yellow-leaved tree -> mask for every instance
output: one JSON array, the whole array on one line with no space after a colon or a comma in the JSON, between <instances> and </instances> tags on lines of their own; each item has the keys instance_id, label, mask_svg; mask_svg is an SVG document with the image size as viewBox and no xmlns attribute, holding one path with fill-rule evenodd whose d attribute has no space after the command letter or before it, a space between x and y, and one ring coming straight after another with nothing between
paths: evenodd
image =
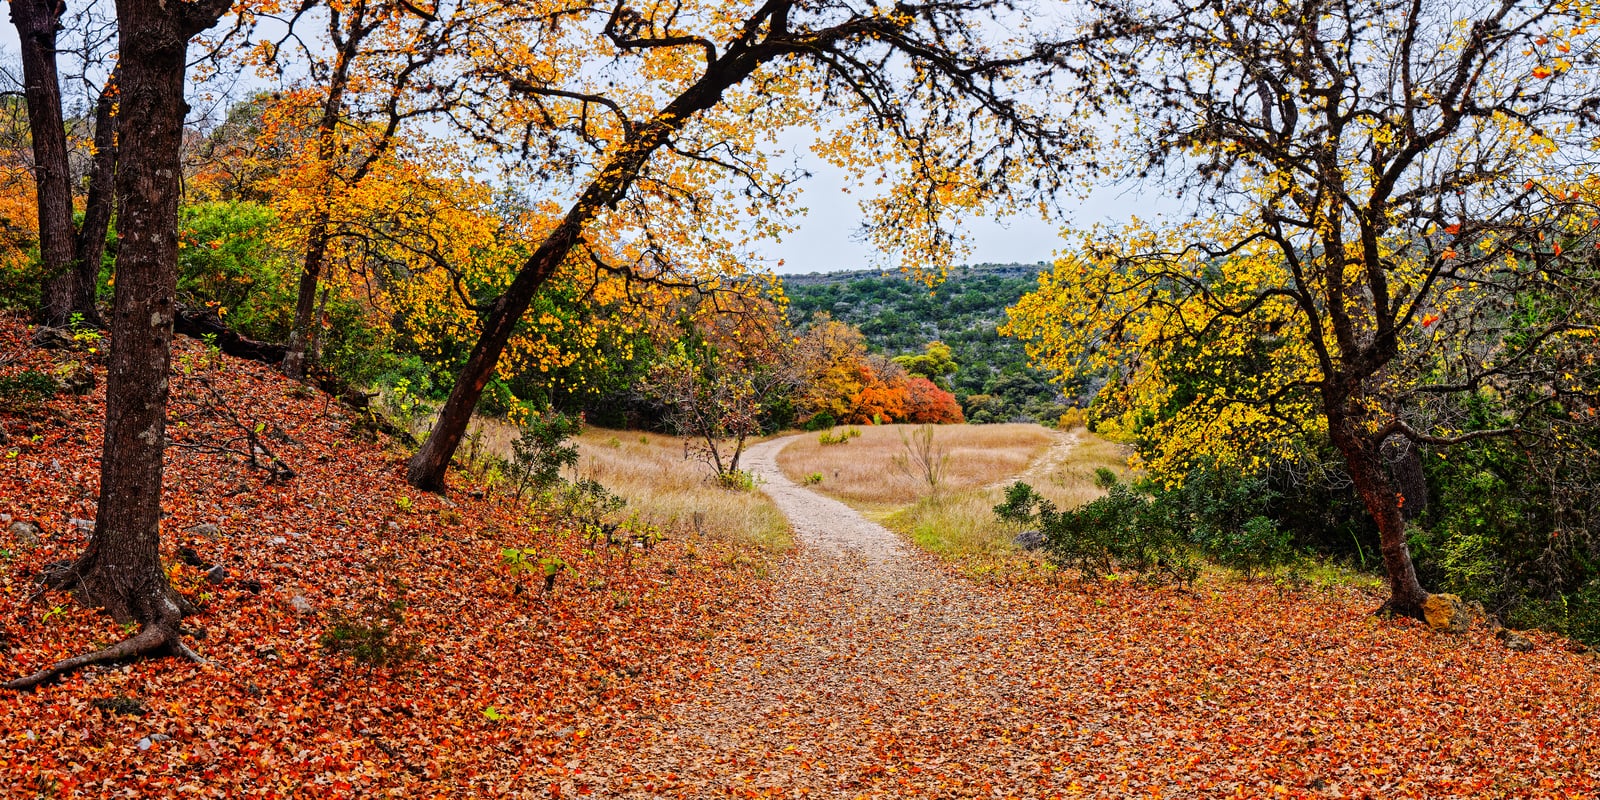
<instances>
[{"instance_id":1,"label":"yellow-leaved tree","mask_svg":"<svg viewBox=\"0 0 1600 800\"><path fill-rule=\"evenodd\" d=\"M1121 141L1137 174L1160 175L1187 189L1201 214L1189 223L1092 232L1012 311L1009 332L1024 339L1036 361L1070 374L1099 369L1112 378L1100 399L1105 426L1141 437L1150 469L1172 482L1202 460L1255 471L1308 440L1326 437L1379 531L1393 612L1419 617L1427 600L1408 551L1402 496L1382 452L1504 436L1571 447L1570 426L1590 420L1596 389L1597 276L1590 205L1583 187L1597 160L1581 126L1589 114L1595 44L1586 12L1557 2L1473 2L1443 5L1396 0L1351 5L1323 0L1245 4L1207 0L1181 10L1162 3L1122 10L1138 32L1097 51L1112 79L1105 90L1129 104Z\"/></svg>"}]
</instances>

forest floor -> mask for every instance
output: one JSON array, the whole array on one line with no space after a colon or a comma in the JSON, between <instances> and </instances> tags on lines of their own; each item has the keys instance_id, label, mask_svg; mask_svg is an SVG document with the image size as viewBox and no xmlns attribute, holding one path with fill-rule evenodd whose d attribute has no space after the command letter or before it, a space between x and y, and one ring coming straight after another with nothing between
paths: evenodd
<instances>
[{"instance_id":1,"label":"forest floor","mask_svg":"<svg viewBox=\"0 0 1600 800\"><path fill-rule=\"evenodd\" d=\"M704 682L667 711L606 731L567 789L617 797L1217 797L1221 796L1456 797L1591 797L1600 783L1599 710L1595 667L1544 638L1533 654L1512 653L1479 629L1462 636L1437 635L1410 621L1380 621L1370 614L1380 598L1351 588L1283 592L1267 583L1230 582L1188 590L1105 583L1088 590L1027 579L1006 584L969 582L844 504L795 484L777 467L776 454L790 439L753 446L747 461L795 529L800 549L779 567L772 601L733 636L720 640ZM1067 452L1056 446L1027 474L1042 475Z\"/></svg>"},{"instance_id":2,"label":"forest floor","mask_svg":"<svg viewBox=\"0 0 1600 800\"><path fill-rule=\"evenodd\" d=\"M173 420L167 472L163 551L173 582L204 609L186 624L206 666L169 659L87 670L31 693L0 693L0 797L201 797L1073 797L1078 796L1593 797L1600 788L1600 673L1560 638L1530 632L1534 650L1514 653L1480 627L1458 636L1371 616L1380 598L1359 587L1289 587L1209 576L1194 588L1149 588L1124 579L1089 584L1024 566L973 580L835 502L788 482L775 465L776 442L756 446L750 462L795 528L797 545L785 554L688 529L667 529L661 542L608 544L561 514L529 508L459 472L449 497L418 494L403 484L405 454L330 400L255 365L238 364L185 340L175 356ZM0 412L0 676L19 675L127 634L65 596L34 596L39 570L80 551L94 519L104 364L93 342L48 352L29 346L26 326L0 319L0 378L91 369L101 386ZM278 479L225 451L251 431L298 474ZM381 641L392 661L376 664L333 646L338 631ZM560 558L554 592L542 590L542 560Z\"/></svg>"}]
</instances>

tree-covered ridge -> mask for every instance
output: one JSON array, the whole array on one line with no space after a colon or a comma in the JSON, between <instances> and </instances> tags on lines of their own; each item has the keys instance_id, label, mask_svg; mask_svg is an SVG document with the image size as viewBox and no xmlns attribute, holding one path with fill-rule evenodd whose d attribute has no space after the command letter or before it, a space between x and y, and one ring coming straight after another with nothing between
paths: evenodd
<instances>
[{"instance_id":1,"label":"tree-covered ridge","mask_svg":"<svg viewBox=\"0 0 1600 800\"><path fill-rule=\"evenodd\" d=\"M1070 388L1064 391L1049 383L1053 373L1030 366L1020 341L999 336L995 330L1005 317L1005 310L1034 288L1043 264L979 264L952 269L947 280L932 289L901 274L867 270L783 276L791 323L801 327L821 312L860 328L872 350L894 356L922 353L927 342L941 341L951 348L957 368L949 381L970 422L1054 421L1066 407L1077 403Z\"/></svg>"}]
</instances>

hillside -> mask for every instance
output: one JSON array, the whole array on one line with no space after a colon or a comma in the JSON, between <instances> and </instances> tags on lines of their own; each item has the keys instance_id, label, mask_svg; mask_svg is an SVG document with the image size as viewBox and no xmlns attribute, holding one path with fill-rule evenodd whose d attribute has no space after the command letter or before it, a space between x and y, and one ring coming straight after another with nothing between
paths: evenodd
<instances>
[{"instance_id":1,"label":"hillside","mask_svg":"<svg viewBox=\"0 0 1600 800\"><path fill-rule=\"evenodd\" d=\"M926 343L940 340L952 348L958 368L951 386L971 422L1054 421L1070 402L1050 380L1052 374L1029 366L1020 342L999 336L995 328L1005 320L1005 309L1034 287L1042 264L984 264L953 269L948 279L932 290L897 273L858 271L783 276L791 322L800 326L820 311L859 327L874 350L893 355L921 352Z\"/></svg>"},{"instance_id":2,"label":"hillside","mask_svg":"<svg viewBox=\"0 0 1600 800\"><path fill-rule=\"evenodd\" d=\"M669 530L646 550L629 540L612 547L585 534L579 522L535 513L457 471L450 497L418 493L403 481L405 455L325 395L182 338L176 342L162 548L174 585L204 610L184 624L205 666L173 659L86 670L33 693L0 692L5 748L0 757L0 785L41 797L175 796L199 790L227 796L502 796L507 786L542 786L585 750L591 735L621 716L646 713L701 668L707 646L762 603L765 555L686 530ZM0 420L0 678L10 679L124 637L125 630L66 596L33 597L41 569L80 553L95 514L104 394L104 347L35 350L28 329L9 316L0 321L0 379L91 371L98 387L83 396L5 394ZM250 430L295 475L279 479L218 448L241 450ZM546 565L558 565L553 592L542 589Z\"/></svg>"}]
</instances>

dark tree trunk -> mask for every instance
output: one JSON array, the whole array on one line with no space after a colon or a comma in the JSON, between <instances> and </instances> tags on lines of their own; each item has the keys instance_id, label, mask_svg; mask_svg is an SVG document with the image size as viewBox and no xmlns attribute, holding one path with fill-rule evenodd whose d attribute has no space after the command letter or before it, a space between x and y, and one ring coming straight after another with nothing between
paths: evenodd
<instances>
[{"instance_id":1,"label":"dark tree trunk","mask_svg":"<svg viewBox=\"0 0 1600 800\"><path fill-rule=\"evenodd\" d=\"M69 160L56 58L57 32L64 7L55 0L13 0L11 17L18 32L34 160L40 253L46 279L40 316L47 325L65 326L74 311L82 312L83 289L78 271L74 269L75 240ZM89 310L93 313L91 284Z\"/></svg>"},{"instance_id":2,"label":"dark tree trunk","mask_svg":"<svg viewBox=\"0 0 1600 800\"><path fill-rule=\"evenodd\" d=\"M316 352L313 345L317 332L315 313L319 282L330 240L330 213L325 206L316 216L309 234L298 289L293 323L281 369L287 377L302 381L307 373L307 354ZM330 26L330 32L338 46L334 67L329 77L328 92L317 126L317 157L325 169L337 155L337 129L344 110L343 99L347 91L351 67L365 37L372 30L365 22L364 14L357 12L348 17L349 28L343 37L336 23Z\"/></svg>"},{"instance_id":3,"label":"dark tree trunk","mask_svg":"<svg viewBox=\"0 0 1600 800\"><path fill-rule=\"evenodd\" d=\"M1329 415L1330 438L1344 457L1353 483L1366 508L1379 529L1380 545L1390 593L1383 610L1393 613L1420 619L1428 592L1421 586L1410 554L1406 536L1406 524L1398 494L1390 478L1379 444L1355 430L1355 422L1350 417L1337 413Z\"/></svg>"},{"instance_id":4,"label":"dark tree trunk","mask_svg":"<svg viewBox=\"0 0 1600 800\"><path fill-rule=\"evenodd\" d=\"M317 294L321 271L327 248L327 215L319 215L315 231L308 245L299 281L293 325L282 362L281 370L288 377L298 380L304 379L307 372L306 355L315 336L316 327L314 323Z\"/></svg>"},{"instance_id":5,"label":"dark tree trunk","mask_svg":"<svg viewBox=\"0 0 1600 800\"><path fill-rule=\"evenodd\" d=\"M457 378L451 393L441 410L428 437L408 465L408 481L414 486L428 491L443 492L446 470L467 429L476 406L514 329L539 289L571 250L583 225L593 218L595 211L580 202L530 257L507 290L492 306L482 332Z\"/></svg>"},{"instance_id":6,"label":"dark tree trunk","mask_svg":"<svg viewBox=\"0 0 1600 800\"><path fill-rule=\"evenodd\" d=\"M120 68L112 74L97 100L93 141L95 150L90 170L84 220L77 236L75 262L81 294L79 312L97 325L99 320L95 305L97 283L105 252L106 239L113 213L120 116L117 112Z\"/></svg>"},{"instance_id":7,"label":"dark tree trunk","mask_svg":"<svg viewBox=\"0 0 1600 800\"><path fill-rule=\"evenodd\" d=\"M121 240L113 305L99 504L93 536L81 557L52 581L60 588L72 588L84 602L104 609L117 621L140 623L140 633L110 648L65 661L5 686L26 689L88 664L171 650L187 653L177 635L186 604L170 585L160 562L159 535L163 481L164 428L175 304L177 220L187 44L190 37L214 24L228 6L223 0L118 0L123 130L121 167L117 176Z\"/></svg>"}]
</instances>

